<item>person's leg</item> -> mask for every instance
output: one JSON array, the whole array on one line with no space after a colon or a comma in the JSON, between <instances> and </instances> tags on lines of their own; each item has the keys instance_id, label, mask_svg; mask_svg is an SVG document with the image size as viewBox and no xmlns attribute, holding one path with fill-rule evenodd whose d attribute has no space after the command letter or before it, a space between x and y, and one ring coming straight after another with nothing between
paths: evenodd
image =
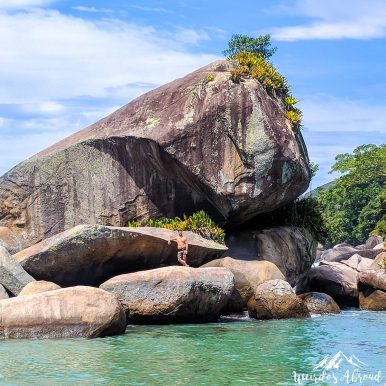
<instances>
[{"instance_id":1,"label":"person's leg","mask_svg":"<svg viewBox=\"0 0 386 386\"><path fill-rule=\"evenodd\" d=\"M185 264L183 265L188 266L189 266L187 263L187 255L186 251L184 251L183 256L183 260Z\"/></svg>"},{"instance_id":2,"label":"person's leg","mask_svg":"<svg viewBox=\"0 0 386 386\"><path fill-rule=\"evenodd\" d=\"M179 251L177 255L178 261L181 265L186 266L187 266L187 265L184 259L184 254L181 250L181 252Z\"/></svg>"}]
</instances>

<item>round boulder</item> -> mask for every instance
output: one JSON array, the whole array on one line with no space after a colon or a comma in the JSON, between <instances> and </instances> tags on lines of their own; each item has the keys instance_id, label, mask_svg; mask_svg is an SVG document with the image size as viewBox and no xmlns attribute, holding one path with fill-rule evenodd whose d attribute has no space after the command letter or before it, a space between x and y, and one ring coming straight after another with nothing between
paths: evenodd
<instances>
[{"instance_id":1,"label":"round boulder","mask_svg":"<svg viewBox=\"0 0 386 386\"><path fill-rule=\"evenodd\" d=\"M127 322L132 323L148 323L157 324L161 323L204 322L211 322L217 320L222 310L226 305L232 293L234 286L234 276L227 268L194 268L174 266L126 274L117 276L104 283L99 287L114 294L121 303L127 315Z\"/></svg>"},{"instance_id":2,"label":"round boulder","mask_svg":"<svg viewBox=\"0 0 386 386\"><path fill-rule=\"evenodd\" d=\"M273 319L296 318L306 318L311 316L304 302L297 296L295 294L288 282L281 280L269 280L258 286L253 297L248 301L248 312L250 317L257 319Z\"/></svg>"},{"instance_id":3,"label":"round boulder","mask_svg":"<svg viewBox=\"0 0 386 386\"><path fill-rule=\"evenodd\" d=\"M36 281L28 283L21 291L18 296L23 296L30 295L38 293L50 291L60 289L61 287L56 284L52 282L42 280L40 281Z\"/></svg>"},{"instance_id":4,"label":"round boulder","mask_svg":"<svg viewBox=\"0 0 386 386\"><path fill-rule=\"evenodd\" d=\"M307 308L310 313L318 314L339 313L341 312L339 307L332 297L324 293L316 292L310 292L303 294L299 295L299 297L305 304Z\"/></svg>"}]
</instances>

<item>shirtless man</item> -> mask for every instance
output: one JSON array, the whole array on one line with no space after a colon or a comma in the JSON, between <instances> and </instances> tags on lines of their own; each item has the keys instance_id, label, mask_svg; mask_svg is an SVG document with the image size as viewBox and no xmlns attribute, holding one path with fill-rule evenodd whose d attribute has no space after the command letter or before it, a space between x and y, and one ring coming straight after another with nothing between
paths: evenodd
<instances>
[{"instance_id":1,"label":"shirtless man","mask_svg":"<svg viewBox=\"0 0 386 386\"><path fill-rule=\"evenodd\" d=\"M188 251L188 242L186 237L184 237L182 231L179 231L177 237L173 238L168 241L168 244L171 244L171 241L176 241L177 243L177 250L178 248L177 256L179 263L183 265L184 266L189 266L186 261L186 259Z\"/></svg>"}]
</instances>

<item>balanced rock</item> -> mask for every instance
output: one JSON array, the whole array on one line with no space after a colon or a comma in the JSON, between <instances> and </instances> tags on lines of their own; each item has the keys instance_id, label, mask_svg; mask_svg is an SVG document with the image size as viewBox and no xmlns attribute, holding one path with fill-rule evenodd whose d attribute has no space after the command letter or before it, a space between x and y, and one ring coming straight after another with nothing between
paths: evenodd
<instances>
[{"instance_id":1,"label":"balanced rock","mask_svg":"<svg viewBox=\"0 0 386 386\"><path fill-rule=\"evenodd\" d=\"M30 295L38 293L50 291L60 289L61 287L54 283L42 280L38 281L36 281L28 283L21 291L18 296L23 296Z\"/></svg>"},{"instance_id":2,"label":"balanced rock","mask_svg":"<svg viewBox=\"0 0 386 386\"><path fill-rule=\"evenodd\" d=\"M324 293L316 292L311 292L299 295L299 297L305 304L309 312L315 314L341 313L341 311L339 307L332 297Z\"/></svg>"},{"instance_id":3,"label":"balanced rock","mask_svg":"<svg viewBox=\"0 0 386 386\"><path fill-rule=\"evenodd\" d=\"M269 280L258 286L253 297L248 301L248 312L250 317L257 319L272 319L295 318L305 318L310 316L308 309L302 300L297 296L295 294L288 282L281 280Z\"/></svg>"},{"instance_id":4,"label":"balanced rock","mask_svg":"<svg viewBox=\"0 0 386 386\"><path fill-rule=\"evenodd\" d=\"M235 259L228 257L217 259L202 266L203 267L224 267L229 269L233 273L235 280L235 288L230 298L226 307L228 311L240 311L246 308L248 300L253 296L256 288L262 283L268 280L279 279L285 280L284 276L278 268L273 263L266 261L247 261Z\"/></svg>"},{"instance_id":5,"label":"balanced rock","mask_svg":"<svg viewBox=\"0 0 386 386\"><path fill-rule=\"evenodd\" d=\"M276 265L284 275L286 279L292 286L296 285L300 277L311 268L316 256L316 244L309 233L299 228L293 227L277 227L261 230L244 230L228 233L226 240L226 244L229 249L227 255L238 259L251 261L256 260L264 260L269 261Z\"/></svg>"},{"instance_id":6,"label":"balanced rock","mask_svg":"<svg viewBox=\"0 0 386 386\"><path fill-rule=\"evenodd\" d=\"M140 97L100 121L69 137L21 163L0 178L0 224L20 233L29 245L82 223L123 226L131 219L145 220L160 217L172 217L202 209L207 211L216 222L234 226L262 213L271 211L297 198L309 186L310 174L309 161L300 131L293 130L281 102L269 94L257 80L251 78L237 84L230 80L230 71L236 66L230 61L223 60L215 62Z\"/></svg>"},{"instance_id":7,"label":"balanced rock","mask_svg":"<svg viewBox=\"0 0 386 386\"><path fill-rule=\"evenodd\" d=\"M126 312L128 323L149 323L156 324L160 323L201 322L212 322L217 320L222 310L226 305L232 293L234 286L234 276L227 268L214 268L165 267L157 269L126 274L114 277L102 284L100 288L113 293L122 304Z\"/></svg>"},{"instance_id":8,"label":"balanced rock","mask_svg":"<svg viewBox=\"0 0 386 386\"><path fill-rule=\"evenodd\" d=\"M14 254L22 249L22 243L18 236L8 228L3 226L0 226L0 246L4 247L10 254Z\"/></svg>"},{"instance_id":9,"label":"balanced rock","mask_svg":"<svg viewBox=\"0 0 386 386\"><path fill-rule=\"evenodd\" d=\"M2 285L15 296L19 294L23 287L34 280L34 278L26 272L23 268L8 252L4 247L0 246L0 284Z\"/></svg>"},{"instance_id":10,"label":"balanced rock","mask_svg":"<svg viewBox=\"0 0 386 386\"><path fill-rule=\"evenodd\" d=\"M0 338L73 338L78 337L93 338L124 333L126 326L125 314L116 298L105 291L96 288L79 286L70 288L62 289L13 298L0 301Z\"/></svg>"},{"instance_id":11,"label":"balanced rock","mask_svg":"<svg viewBox=\"0 0 386 386\"><path fill-rule=\"evenodd\" d=\"M168 265L177 264L177 251L175 243L169 245L168 241L177 234L166 229L146 227L138 228L112 227L97 225L80 225L44 240L12 256L36 279L51 281L61 286L84 285L98 285L107 279L118 274ZM204 238L191 232L183 232L189 241L189 251L187 259L190 265L198 266L209 260L220 257L228 250L225 246Z\"/></svg>"}]
</instances>

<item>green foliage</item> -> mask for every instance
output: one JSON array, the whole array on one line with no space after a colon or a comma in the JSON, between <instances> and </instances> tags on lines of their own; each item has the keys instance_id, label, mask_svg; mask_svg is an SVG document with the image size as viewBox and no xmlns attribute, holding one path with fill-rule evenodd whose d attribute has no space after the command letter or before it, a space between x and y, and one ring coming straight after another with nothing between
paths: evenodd
<instances>
[{"instance_id":1,"label":"green foliage","mask_svg":"<svg viewBox=\"0 0 386 386\"><path fill-rule=\"evenodd\" d=\"M130 221L128 224L129 227L135 227L144 226L164 228L175 231L191 231L200 235L205 238L213 240L224 244L225 234L224 230L216 225L212 219L203 211L198 211L188 217L184 214L182 219L178 217L171 219L164 218L160 219L151 219L147 222L143 224L137 221Z\"/></svg>"},{"instance_id":2,"label":"green foliage","mask_svg":"<svg viewBox=\"0 0 386 386\"><path fill-rule=\"evenodd\" d=\"M311 180L314 176L315 178L315 176L319 169L319 165L317 163L311 162L310 162L311 178Z\"/></svg>"},{"instance_id":3,"label":"green foliage","mask_svg":"<svg viewBox=\"0 0 386 386\"><path fill-rule=\"evenodd\" d=\"M223 54L229 59L234 59L235 55L241 52L250 52L265 59L269 59L275 52L277 48L271 46L270 35L263 35L256 38L250 37L246 35L234 34L228 43L228 49L223 51Z\"/></svg>"},{"instance_id":4,"label":"green foliage","mask_svg":"<svg viewBox=\"0 0 386 386\"><path fill-rule=\"evenodd\" d=\"M296 109L297 110L287 111L286 111L285 115L288 120L290 121L291 125L294 130L298 130L300 128L302 119L302 114L300 110Z\"/></svg>"},{"instance_id":5,"label":"green foliage","mask_svg":"<svg viewBox=\"0 0 386 386\"><path fill-rule=\"evenodd\" d=\"M335 244L345 242L354 243L363 243L372 232L385 236L386 210L386 145L364 145L355 149L352 154L341 154L336 157L336 162L330 171L346 173L339 178L326 190L319 192L317 199L323 210L323 216L328 232L328 243Z\"/></svg>"},{"instance_id":6,"label":"green foliage","mask_svg":"<svg viewBox=\"0 0 386 386\"><path fill-rule=\"evenodd\" d=\"M232 70L231 73L231 80L236 83L239 83L243 75L248 75L248 68L244 66L239 66Z\"/></svg>"}]
</instances>

